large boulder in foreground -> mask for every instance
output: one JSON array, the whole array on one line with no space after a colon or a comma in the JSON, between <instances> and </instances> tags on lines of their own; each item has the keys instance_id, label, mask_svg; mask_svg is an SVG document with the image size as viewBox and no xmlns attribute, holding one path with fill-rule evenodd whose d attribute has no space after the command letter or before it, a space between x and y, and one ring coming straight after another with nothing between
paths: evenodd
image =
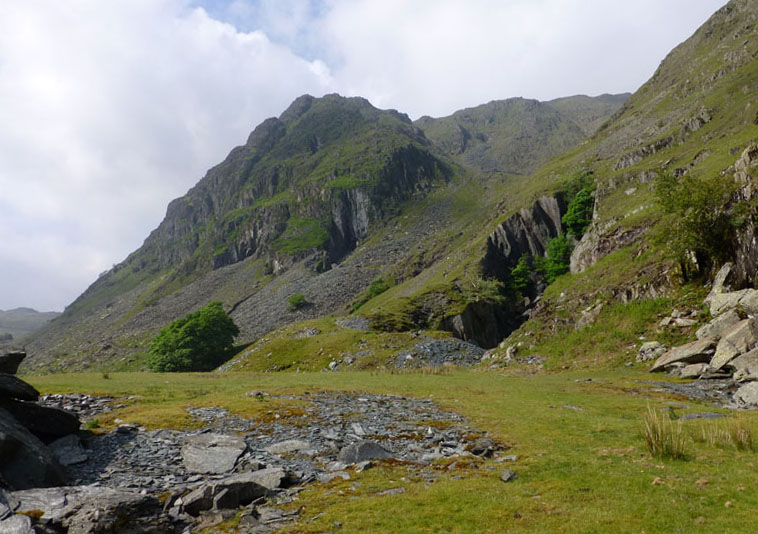
<instances>
[{"instance_id":1,"label":"large boulder in foreground","mask_svg":"<svg viewBox=\"0 0 758 534\"><path fill-rule=\"evenodd\" d=\"M5 410L0 407L0 483L4 482L11 489L23 489L54 486L65 484L64 472L49 450L41 441L22 426Z\"/></svg>"},{"instance_id":2,"label":"large boulder in foreground","mask_svg":"<svg viewBox=\"0 0 758 534\"><path fill-rule=\"evenodd\" d=\"M32 386L13 375L9 374L0 373L0 399L14 399L26 401L35 401L39 399L40 393Z\"/></svg>"},{"instance_id":3,"label":"large boulder in foreground","mask_svg":"<svg viewBox=\"0 0 758 534\"><path fill-rule=\"evenodd\" d=\"M43 406L31 402L15 401L0 401L0 406L12 415L18 422L43 441L48 443L64 436L78 432L80 425L80 421L77 415L62 409Z\"/></svg>"},{"instance_id":4,"label":"large boulder in foreground","mask_svg":"<svg viewBox=\"0 0 758 534\"><path fill-rule=\"evenodd\" d=\"M40 519L43 523L54 528L54 532L62 531L71 534L135 534L139 533L154 534L172 533L176 531L166 515L162 511L162 507L158 500L154 497L134 492L94 486L73 486L69 487L45 488L14 492L12 496L20 503L17 512L32 515L40 511L45 512Z\"/></svg>"},{"instance_id":5,"label":"large boulder in foreground","mask_svg":"<svg viewBox=\"0 0 758 534\"><path fill-rule=\"evenodd\" d=\"M673 348L662 356L655 362L650 370L651 372L662 371L667 367L673 364L678 363L692 364L699 363L708 363L712 357L717 343L715 339L711 338L705 338L688 344Z\"/></svg>"}]
</instances>

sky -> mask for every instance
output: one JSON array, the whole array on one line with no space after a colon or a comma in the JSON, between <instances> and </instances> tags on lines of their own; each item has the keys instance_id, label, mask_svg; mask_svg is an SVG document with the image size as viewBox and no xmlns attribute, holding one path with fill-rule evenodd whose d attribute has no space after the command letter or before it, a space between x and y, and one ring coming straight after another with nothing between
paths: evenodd
<instances>
[{"instance_id":1,"label":"sky","mask_svg":"<svg viewBox=\"0 0 758 534\"><path fill-rule=\"evenodd\" d=\"M398 109L415 119L423 115L444 116L462 108L516 96L546 100L569 95L632 92L645 82L670 50L691 35L726 0L253 0L3 0L0 4L0 309L31 307L41 311L62 310L103 273L138 248L163 218L169 201L182 195L267 117L278 116L297 95L337 93L368 98L376 107Z\"/></svg>"}]
</instances>

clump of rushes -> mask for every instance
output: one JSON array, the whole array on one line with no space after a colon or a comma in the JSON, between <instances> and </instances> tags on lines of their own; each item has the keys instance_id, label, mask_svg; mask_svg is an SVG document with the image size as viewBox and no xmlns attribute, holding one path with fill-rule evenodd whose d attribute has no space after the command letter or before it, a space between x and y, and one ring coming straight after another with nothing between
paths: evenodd
<instances>
[{"instance_id":1,"label":"clump of rushes","mask_svg":"<svg viewBox=\"0 0 758 534\"><path fill-rule=\"evenodd\" d=\"M675 423L670 418L659 413L652 407L648 405L647 412L644 418L644 426L642 432L643 438L647 449L651 456L655 458L683 459L685 456L685 446L686 440L681 423Z\"/></svg>"}]
</instances>

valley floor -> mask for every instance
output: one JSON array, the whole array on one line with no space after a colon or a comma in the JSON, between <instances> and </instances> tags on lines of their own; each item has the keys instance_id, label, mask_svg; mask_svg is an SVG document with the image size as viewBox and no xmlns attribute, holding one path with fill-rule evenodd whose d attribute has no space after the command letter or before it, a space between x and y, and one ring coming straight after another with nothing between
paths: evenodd
<instances>
[{"instance_id":1,"label":"valley floor","mask_svg":"<svg viewBox=\"0 0 758 534\"><path fill-rule=\"evenodd\" d=\"M470 370L434 373L384 373L172 374L76 374L27 377L43 393L84 393L129 398L127 406L98 417L101 428L114 428L116 419L155 428L191 428L195 423L187 408L220 407L247 419L267 421L293 407L279 404L276 395L299 395L321 391L343 391L401 395L429 399L442 409L457 413L498 442L511 446L490 459L455 463L443 458L433 463L434 477L421 476L418 465L395 462L379 462L377 467L344 479L309 484L288 507L300 510L300 520L282 532L460 533L543 532L753 532L758 495L754 490L758 473L758 454L749 448L740 451L726 441L713 438L724 433L735 420L758 436L758 413L734 412L671 395L646 382L652 377L638 371L572 372L515 376ZM727 413L730 417L719 419L688 419L682 422L686 439L686 457L681 460L656 460L647 453L642 436L643 418L649 406L672 418L705 412ZM505 468L515 471L519 478L506 484L500 478ZM255 390L275 397L265 401L245 393ZM232 523L214 531L235 532Z\"/></svg>"}]
</instances>

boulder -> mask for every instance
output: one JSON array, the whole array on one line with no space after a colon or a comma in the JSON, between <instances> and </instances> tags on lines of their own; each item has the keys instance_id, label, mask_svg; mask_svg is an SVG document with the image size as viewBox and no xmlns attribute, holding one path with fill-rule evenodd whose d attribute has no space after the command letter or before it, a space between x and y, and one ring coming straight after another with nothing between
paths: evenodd
<instances>
[{"instance_id":1,"label":"boulder","mask_svg":"<svg viewBox=\"0 0 758 534\"><path fill-rule=\"evenodd\" d=\"M249 472L225 478L205 485L198 488L181 498L181 504L185 512L196 517L202 512L213 509L217 510L232 509L247 505L257 499L286 486L290 478L284 470L279 468L271 468L258 471Z\"/></svg>"},{"instance_id":2,"label":"boulder","mask_svg":"<svg viewBox=\"0 0 758 534\"><path fill-rule=\"evenodd\" d=\"M754 315L758 314L758 291L751 289L741 298L739 302L739 306L743 312L749 315Z\"/></svg>"},{"instance_id":3,"label":"boulder","mask_svg":"<svg viewBox=\"0 0 758 534\"><path fill-rule=\"evenodd\" d=\"M49 450L41 441L22 426L6 411L0 407L0 480L4 481L11 489L23 489L61 485L65 482L62 469Z\"/></svg>"},{"instance_id":4,"label":"boulder","mask_svg":"<svg viewBox=\"0 0 758 534\"><path fill-rule=\"evenodd\" d=\"M726 293L711 295L708 296L705 301L709 306L711 315L714 317L730 309L734 309L739 305L741 300L750 292L755 290L744 289L742 290Z\"/></svg>"},{"instance_id":5,"label":"boulder","mask_svg":"<svg viewBox=\"0 0 758 534\"><path fill-rule=\"evenodd\" d=\"M733 263L727 262L719 270L714 279L711 290L706 300L706 302L715 295L727 293L731 291L731 284L733 280Z\"/></svg>"},{"instance_id":6,"label":"boulder","mask_svg":"<svg viewBox=\"0 0 758 534\"><path fill-rule=\"evenodd\" d=\"M241 438L229 435L208 433L189 437L181 450L182 459L187 470L193 473L216 474L228 473L234 468L237 461L247 448L245 441Z\"/></svg>"},{"instance_id":7,"label":"boulder","mask_svg":"<svg viewBox=\"0 0 758 534\"><path fill-rule=\"evenodd\" d=\"M740 322L724 333L716 348L716 351L710 363L712 371L717 371L734 358L751 350L758 345L758 319L749 318Z\"/></svg>"},{"instance_id":8,"label":"boulder","mask_svg":"<svg viewBox=\"0 0 758 534\"><path fill-rule=\"evenodd\" d=\"M162 513L162 508L158 500L154 497L130 491L94 486L74 486L54 488L38 489L14 492L13 496L20 502L17 512L29 512L40 510L44 512L42 519L45 523L62 529L69 534L98 534L102 533L123 534L135 534L139 533L152 534L166 533L175 531L167 516Z\"/></svg>"},{"instance_id":9,"label":"boulder","mask_svg":"<svg viewBox=\"0 0 758 534\"><path fill-rule=\"evenodd\" d=\"M0 354L0 373L15 375L21 362L25 359L26 355L25 351L11 351L4 354Z\"/></svg>"},{"instance_id":10,"label":"boulder","mask_svg":"<svg viewBox=\"0 0 758 534\"><path fill-rule=\"evenodd\" d=\"M16 401L10 401L0 402L0 406L9 412L18 422L43 441L49 442L61 437L78 432L80 425L79 417L71 412L58 408L42 406L32 402Z\"/></svg>"},{"instance_id":11,"label":"boulder","mask_svg":"<svg viewBox=\"0 0 758 534\"><path fill-rule=\"evenodd\" d=\"M710 322L698 329L695 334L697 339L702 339L709 338L720 339L723 334L741 321L739 314L734 310L728 310L710 321Z\"/></svg>"},{"instance_id":12,"label":"boulder","mask_svg":"<svg viewBox=\"0 0 758 534\"><path fill-rule=\"evenodd\" d=\"M717 342L711 338L698 340L688 344L673 348L659 358L655 362L650 370L652 372L662 371L667 367L673 364L680 363L685 363L689 364L696 363L708 363L713 355Z\"/></svg>"},{"instance_id":13,"label":"boulder","mask_svg":"<svg viewBox=\"0 0 758 534\"><path fill-rule=\"evenodd\" d=\"M735 407L739 408L754 409L758 408L758 382L749 382L741 387L733 394L733 403Z\"/></svg>"},{"instance_id":14,"label":"boulder","mask_svg":"<svg viewBox=\"0 0 758 534\"><path fill-rule=\"evenodd\" d=\"M60 438L49 444L49 448L58 462L63 466L67 466L79 464L87 461L89 457L85 450L82 448L81 441L78 435L71 434Z\"/></svg>"},{"instance_id":15,"label":"boulder","mask_svg":"<svg viewBox=\"0 0 758 534\"><path fill-rule=\"evenodd\" d=\"M758 380L758 349L754 349L735 358L726 364L725 367L731 368L734 372L733 376L734 380L739 382L744 381L751 381Z\"/></svg>"},{"instance_id":16,"label":"boulder","mask_svg":"<svg viewBox=\"0 0 758 534\"><path fill-rule=\"evenodd\" d=\"M347 446L340 450L338 456L338 460L345 464L354 464L373 459L382 458L389 458L393 455L376 442L368 440L363 440Z\"/></svg>"},{"instance_id":17,"label":"boulder","mask_svg":"<svg viewBox=\"0 0 758 534\"><path fill-rule=\"evenodd\" d=\"M5 519L0 521L0 534L35 534L30 517L23 515L13 515Z\"/></svg>"},{"instance_id":18,"label":"boulder","mask_svg":"<svg viewBox=\"0 0 758 534\"><path fill-rule=\"evenodd\" d=\"M667 352L667 349L664 345L657 341L644 342L638 351L636 361L639 362L654 360L658 358Z\"/></svg>"},{"instance_id":19,"label":"boulder","mask_svg":"<svg viewBox=\"0 0 758 534\"><path fill-rule=\"evenodd\" d=\"M12 514L16 506L16 504L4 490L0 488L0 520L5 518Z\"/></svg>"},{"instance_id":20,"label":"boulder","mask_svg":"<svg viewBox=\"0 0 758 534\"><path fill-rule=\"evenodd\" d=\"M34 401L38 400L40 395L38 391L33 387L15 376L10 374L0 373L0 399L15 399L27 401Z\"/></svg>"},{"instance_id":21,"label":"boulder","mask_svg":"<svg viewBox=\"0 0 758 534\"><path fill-rule=\"evenodd\" d=\"M709 369L708 364L704 363L697 363L688 365L681 369L679 376L682 378L698 378Z\"/></svg>"}]
</instances>

